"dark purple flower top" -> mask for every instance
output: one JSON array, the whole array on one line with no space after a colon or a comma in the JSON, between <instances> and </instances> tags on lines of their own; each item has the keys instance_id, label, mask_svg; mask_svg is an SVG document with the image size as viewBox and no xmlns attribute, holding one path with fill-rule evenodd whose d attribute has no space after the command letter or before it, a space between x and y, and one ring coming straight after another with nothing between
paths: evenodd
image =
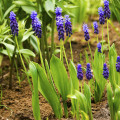
<instances>
[{"instance_id":1,"label":"dark purple flower top","mask_svg":"<svg viewBox=\"0 0 120 120\"><path fill-rule=\"evenodd\" d=\"M69 15L65 15L65 26L66 36L69 36L69 38L72 34L72 27L70 19L72 18L69 18Z\"/></svg>"},{"instance_id":2,"label":"dark purple flower top","mask_svg":"<svg viewBox=\"0 0 120 120\"><path fill-rule=\"evenodd\" d=\"M105 22L104 12L102 7L100 7L98 8L99 18L99 22L100 24L104 24Z\"/></svg>"},{"instance_id":3,"label":"dark purple flower top","mask_svg":"<svg viewBox=\"0 0 120 120\"><path fill-rule=\"evenodd\" d=\"M15 37L16 34L18 37L18 30L19 32L18 25L16 18L16 14L12 11L10 13L9 19L10 17L10 26L12 33Z\"/></svg>"},{"instance_id":4,"label":"dark purple flower top","mask_svg":"<svg viewBox=\"0 0 120 120\"><path fill-rule=\"evenodd\" d=\"M77 77L80 81L81 80L83 79L83 75L82 68L81 64L78 64L77 67Z\"/></svg>"},{"instance_id":5,"label":"dark purple flower top","mask_svg":"<svg viewBox=\"0 0 120 120\"><path fill-rule=\"evenodd\" d=\"M88 30L89 31L87 24L83 24L83 28L85 40L88 41L90 38Z\"/></svg>"}]
</instances>

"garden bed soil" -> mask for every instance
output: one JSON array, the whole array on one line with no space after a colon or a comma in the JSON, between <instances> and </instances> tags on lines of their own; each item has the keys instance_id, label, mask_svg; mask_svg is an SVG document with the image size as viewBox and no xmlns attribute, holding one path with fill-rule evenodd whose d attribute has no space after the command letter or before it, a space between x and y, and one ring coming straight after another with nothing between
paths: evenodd
<instances>
[{"instance_id":1,"label":"garden bed soil","mask_svg":"<svg viewBox=\"0 0 120 120\"><path fill-rule=\"evenodd\" d=\"M9 59L9 58L5 56L2 63L3 77L0 76L0 83L2 84L3 92L3 99L2 104L5 105L1 107L0 110L0 120L34 120L32 109L32 95L29 84L28 83L26 78L21 82L21 86L20 88L19 83L16 76L16 71L14 70L15 71L13 77L13 88L12 90L8 89L9 71L10 64ZM85 67L86 64L85 59L84 51L86 50L90 57L90 53L87 42L84 39L84 34L81 30L80 32L75 32L72 36L71 38L73 51L74 60L75 66L80 60L80 53L84 55L82 55L83 66ZM103 98L101 101L101 102L95 104L93 100L92 101L92 109L94 120L110 120L110 115L107 100L106 93L106 89L103 96ZM49 120L56 120L53 112L52 109L45 99L43 98L41 94L39 96L39 101L41 114L42 120L47 120L45 119L49 118ZM119 54L120 51L120 39L118 34L111 26L110 28L110 42L111 44L115 43L116 49ZM90 44L92 52L93 53L94 53L97 43L96 39L96 35L93 34L93 31L91 27L90 29L90 37L91 35ZM65 48L67 55L69 61L71 59L69 43L68 41L65 45ZM107 29L105 25L104 27L104 38L106 44L107 42ZM119 23L115 22L114 23L115 27L120 31L119 29L120 27ZM57 38L57 34L55 34L55 43L58 44L59 44L59 42ZM107 61L108 59L108 50L105 50L106 58ZM68 119L62 118L62 120L73 120L70 116ZM102 35L101 37L101 32L100 30L99 40L101 41ZM21 76L24 75L22 74L24 73L20 72ZM21 68L19 68L19 72L20 70L21 72ZM91 26L91 23L88 25ZM84 80L85 81L86 81L85 77Z\"/></svg>"}]
</instances>

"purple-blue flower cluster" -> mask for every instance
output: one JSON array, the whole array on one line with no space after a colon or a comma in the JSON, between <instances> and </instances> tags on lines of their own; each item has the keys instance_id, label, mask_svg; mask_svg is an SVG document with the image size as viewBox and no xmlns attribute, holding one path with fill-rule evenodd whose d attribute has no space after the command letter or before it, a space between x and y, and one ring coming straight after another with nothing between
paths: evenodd
<instances>
[{"instance_id":1,"label":"purple-blue flower cluster","mask_svg":"<svg viewBox=\"0 0 120 120\"><path fill-rule=\"evenodd\" d=\"M83 75L82 68L81 64L78 64L77 69L77 77L80 81L81 80L83 79Z\"/></svg>"},{"instance_id":2,"label":"purple-blue flower cluster","mask_svg":"<svg viewBox=\"0 0 120 120\"><path fill-rule=\"evenodd\" d=\"M93 21L94 32L95 34L99 34L98 25L96 21L94 23Z\"/></svg>"},{"instance_id":3,"label":"purple-blue flower cluster","mask_svg":"<svg viewBox=\"0 0 120 120\"><path fill-rule=\"evenodd\" d=\"M104 12L102 7L100 7L98 8L99 18L99 22L100 24L104 24L105 23Z\"/></svg>"},{"instance_id":4,"label":"purple-blue flower cluster","mask_svg":"<svg viewBox=\"0 0 120 120\"><path fill-rule=\"evenodd\" d=\"M57 17L62 15L62 9L59 7L58 6L55 10L56 15L56 19L57 21Z\"/></svg>"},{"instance_id":5,"label":"purple-blue flower cluster","mask_svg":"<svg viewBox=\"0 0 120 120\"><path fill-rule=\"evenodd\" d=\"M102 47L100 42L97 44L98 52L103 53L101 51L101 47Z\"/></svg>"},{"instance_id":6,"label":"purple-blue flower cluster","mask_svg":"<svg viewBox=\"0 0 120 120\"><path fill-rule=\"evenodd\" d=\"M87 24L83 24L83 28L85 40L88 41L90 38L88 30L89 30Z\"/></svg>"},{"instance_id":7,"label":"purple-blue flower cluster","mask_svg":"<svg viewBox=\"0 0 120 120\"><path fill-rule=\"evenodd\" d=\"M37 19L37 14L34 10L31 14L32 24L33 31L35 32L36 36L38 36L38 38L41 38L42 36L42 31L41 24L38 18Z\"/></svg>"},{"instance_id":8,"label":"purple-blue flower cluster","mask_svg":"<svg viewBox=\"0 0 120 120\"><path fill-rule=\"evenodd\" d=\"M31 15L31 19L34 20L35 20L35 19L37 16L37 12L33 11L32 11Z\"/></svg>"},{"instance_id":9,"label":"purple-blue flower cluster","mask_svg":"<svg viewBox=\"0 0 120 120\"><path fill-rule=\"evenodd\" d=\"M56 24L59 38L60 41L60 39L64 40L64 31L65 33L64 28L64 24L63 17L62 16L58 16L57 19Z\"/></svg>"},{"instance_id":10,"label":"purple-blue flower cluster","mask_svg":"<svg viewBox=\"0 0 120 120\"><path fill-rule=\"evenodd\" d=\"M109 71L107 67L107 65L108 64L104 63L103 68L103 75L106 80L109 76Z\"/></svg>"},{"instance_id":11,"label":"purple-blue flower cluster","mask_svg":"<svg viewBox=\"0 0 120 120\"><path fill-rule=\"evenodd\" d=\"M36 17L34 21L35 30L34 28L34 30L37 37L38 35L38 39L39 38L43 37L41 36L42 34L41 24L38 18Z\"/></svg>"},{"instance_id":12,"label":"purple-blue flower cluster","mask_svg":"<svg viewBox=\"0 0 120 120\"><path fill-rule=\"evenodd\" d=\"M69 38L72 34L72 27L70 19L72 18L69 18L69 15L65 15L65 26L66 36L69 36Z\"/></svg>"},{"instance_id":13,"label":"purple-blue flower cluster","mask_svg":"<svg viewBox=\"0 0 120 120\"><path fill-rule=\"evenodd\" d=\"M18 37L18 30L19 32L18 28L18 24L16 19L16 15L12 10L10 13L9 19L10 17L10 26L12 33L15 37L16 34Z\"/></svg>"},{"instance_id":14,"label":"purple-blue flower cluster","mask_svg":"<svg viewBox=\"0 0 120 120\"><path fill-rule=\"evenodd\" d=\"M91 63L87 63L86 76L86 77L88 80L92 79L93 76L91 71L90 64Z\"/></svg>"},{"instance_id":15,"label":"purple-blue flower cluster","mask_svg":"<svg viewBox=\"0 0 120 120\"><path fill-rule=\"evenodd\" d=\"M111 15L111 13L109 7L109 1L108 0L104 0L104 11L105 19L108 18L109 19Z\"/></svg>"},{"instance_id":16,"label":"purple-blue flower cluster","mask_svg":"<svg viewBox=\"0 0 120 120\"><path fill-rule=\"evenodd\" d=\"M116 68L117 72L120 72L120 56L118 56L117 59L116 63L117 61L116 65Z\"/></svg>"}]
</instances>

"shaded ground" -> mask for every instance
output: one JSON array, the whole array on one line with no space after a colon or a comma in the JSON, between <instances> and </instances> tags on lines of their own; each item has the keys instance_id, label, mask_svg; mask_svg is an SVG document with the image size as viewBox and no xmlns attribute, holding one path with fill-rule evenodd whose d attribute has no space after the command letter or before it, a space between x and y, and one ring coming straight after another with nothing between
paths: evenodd
<instances>
[{"instance_id":1,"label":"shaded ground","mask_svg":"<svg viewBox=\"0 0 120 120\"><path fill-rule=\"evenodd\" d=\"M9 90L8 88L9 70L9 59L6 57L5 56L2 64L3 72L3 79L0 75L0 83L2 84L3 90L3 105L4 105L8 108L2 107L0 109L0 120L34 120L32 110L32 100L31 102L32 95L29 84L28 83L26 79L24 79L21 83L21 89L19 86L18 81L16 77L16 72L14 72L14 81L13 90ZM86 65L84 52L86 48L86 50L89 54L90 57L90 52L88 48L88 44L84 39L84 35L82 31L81 32L77 33L79 32L74 33L72 37L71 37L73 52L74 59L74 63L77 65L80 61L80 52L82 55L83 66L85 67L85 65ZM101 102L96 104L92 103L92 110L94 118L94 120L110 120L110 115L107 102L106 96L106 92L105 90L103 98ZM43 120L46 120L47 116L50 120L57 120L54 118L54 114L50 106L46 101L41 95L39 95L40 101L40 106L41 116ZM117 33L111 26L110 31L110 44L115 43L116 48L118 53L120 52L120 39ZM90 28L90 33L91 38L90 40L90 44L92 51L93 54L95 50L97 42L96 39L96 35L92 34L93 32L92 28ZM69 42L68 41L66 45L65 45L67 56L70 61L71 58L69 44ZM107 33L106 26L104 26L104 39L106 42L104 43L107 43ZM120 25L116 22L114 22L114 24L116 27L116 28L120 28ZM108 52L109 51L105 50L106 58L107 61L108 59ZM58 44L59 42L57 39L57 35L55 36L56 40L55 42ZM101 32L100 30L99 40L101 40L102 36L101 37ZM72 119L66 119L69 120L74 120ZM91 24L88 25L91 26ZM64 117L63 120L65 120ZM117 30L120 31L119 29ZM22 72L21 75L22 77Z\"/></svg>"}]
</instances>

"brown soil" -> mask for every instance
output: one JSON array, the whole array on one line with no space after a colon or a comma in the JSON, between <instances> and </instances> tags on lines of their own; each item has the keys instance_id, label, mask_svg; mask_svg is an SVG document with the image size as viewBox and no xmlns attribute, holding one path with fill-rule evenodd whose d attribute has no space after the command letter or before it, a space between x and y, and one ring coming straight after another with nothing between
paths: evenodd
<instances>
[{"instance_id":1,"label":"brown soil","mask_svg":"<svg viewBox=\"0 0 120 120\"><path fill-rule=\"evenodd\" d=\"M21 87L19 87L18 81L16 76L16 72L14 72L13 80L14 78L13 85L13 89L11 90L8 89L9 69L9 61L8 57L4 57L2 65L3 75L3 77L0 76L0 83L2 84L3 92L3 99L2 103L4 106L0 108L0 120L34 120L33 116L32 107L32 95L29 84L28 83L25 77L21 83ZM84 39L84 35L82 31L78 32L75 32L71 38L73 51L74 61L75 65L76 64L80 62L80 52L82 55L83 66L85 67L86 64L85 59L84 51L87 50L90 57L90 54L87 43ZM100 102L96 104L92 102L92 109L94 120L110 120L110 115L107 100L106 96L106 92L105 90L103 98ZM53 112L50 106L47 102L42 96L43 95L39 95L40 103L39 101L40 106L41 116L43 120L46 120L47 116L50 120L56 120ZM120 43L119 41L120 39L116 31L111 27L110 28L110 42L111 44L115 43L116 49L119 54L120 48ZM90 40L90 44L92 51L93 54L95 50L97 42L96 39L96 35L92 34L93 32L92 28L90 28L90 34L91 38ZM70 61L71 58L69 44L69 42L68 41L65 45L67 56ZM107 33L106 26L104 26L104 38L106 41L107 44ZM120 25L116 22L114 22L115 27L120 31L118 28L120 28ZM107 61L108 59L108 52L109 51L105 50L106 58ZM101 32L100 30L99 40L101 40L102 36L101 37ZM74 120L72 119L67 119L63 118L62 120ZM55 41L58 45L57 35L56 36L56 41ZM20 72L21 76L23 76L23 74L24 73ZM91 24L88 25L91 26Z\"/></svg>"}]
</instances>

